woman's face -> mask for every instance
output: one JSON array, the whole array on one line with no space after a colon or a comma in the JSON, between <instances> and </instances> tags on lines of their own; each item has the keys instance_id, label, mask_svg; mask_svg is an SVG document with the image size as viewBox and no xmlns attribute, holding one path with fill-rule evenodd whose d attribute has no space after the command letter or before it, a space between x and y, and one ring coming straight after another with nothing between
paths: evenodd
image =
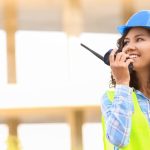
<instances>
[{"instance_id":1,"label":"woman's face","mask_svg":"<svg viewBox=\"0 0 150 150\"><path fill-rule=\"evenodd\" d=\"M129 54L130 58L134 60L133 67L134 65L134 70L139 71L137 70L142 71L144 69L148 69L150 65L150 33L147 29L140 27L133 27L135 28L131 28L128 33L125 37L124 42L124 46L122 50L123 51L128 54Z\"/></svg>"}]
</instances>

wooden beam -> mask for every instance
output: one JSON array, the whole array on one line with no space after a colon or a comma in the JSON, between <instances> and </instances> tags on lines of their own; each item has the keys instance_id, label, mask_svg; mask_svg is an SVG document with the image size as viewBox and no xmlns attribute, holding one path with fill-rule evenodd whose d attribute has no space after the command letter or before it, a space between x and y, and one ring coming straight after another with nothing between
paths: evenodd
<instances>
[{"instance_id":1,"label":"wooden beam","mask_svg":"<svg viewBox=\"0 0 150 150\"><path fill-rule=\"evenodd\" d=\"M15 119L11 119L7 121L7 123L9 130L9 134L7 140L7 150L20 150L20 145L18 137L18 129L19 121Z\"/></svg>"},{"instance_id":2,"label":"wooden beam","mask_svg":"<svg viewBox=\"0 0 150 150\"><path fill-rule=\"evenodd\" d=\"M78 36L82 31L83 24L82 15L81 0L65 0L64 3L63 18L63 30L69 35L71 35Z\"/></svg>"},{"instance_id":3,"label":"wooden beam","mask_svg":"<svg viewBox=\"0 0 150 150\"><path fill-rule=\"evenodd\" d=\"M5 0L4 3L4 27L6 31L7 48L7 67L8 83L16 83L16 66L15 49L15 34L17 27L17 0Z\"/></svg>"},{"instance_id":4,"label":"wooden beam","mask_svg":"<svg viewBox=\"0 0 150 150\"><path fill-rule=\"evenodd\" d=\"M134 0L122 0L122 24L126 23L126 22L131 16L135 11L134 6L134 2L135 4Z\"/></svg>"},{"instance_id":5,"label":"wooden beam","mask_svg":"<svg viewBox=\"0 0 150 150\"><path fill-rule=\"evenodd\" d=\"M83 112L84 114L84 121L87 122L100 122L101 120L100 106L87 106L79 107L77 106L73 107L69 106L71 107L49 107L25 108L16 108L6 109L0 109L0 123L4 123L8 120L14 118L18 119L19 120L24 123L35 123L39 122L43 123L54 122L65 122L69 119L65 118L67 117L69 113L76 112Z\"/></svg>"},{"instance_id":6,"label":"wooden beam","mask_svg":"<svg viewBox=\"0 0 150 150\"><path fill-rule=\"evenodd\" d=\"M9 135L16 136L17 138L18 132L17 134L17 129L19 124L19 120L15 119L12 119L12 118L6 121L6 122L9 128Z\"/></svg>"},{"instance_id":7,"label":"wooden beam","mask_svg":"<svg viewBox=\"0 0 150 150\"><path fill-rule=\"evenodd\" d=\"M83 150L82 136L82 132L83 118L83 112L81 111L75 111L71 113L70 112L68 116L68 120L71 130L71 150Z\"/></svg>"}]
</instances>

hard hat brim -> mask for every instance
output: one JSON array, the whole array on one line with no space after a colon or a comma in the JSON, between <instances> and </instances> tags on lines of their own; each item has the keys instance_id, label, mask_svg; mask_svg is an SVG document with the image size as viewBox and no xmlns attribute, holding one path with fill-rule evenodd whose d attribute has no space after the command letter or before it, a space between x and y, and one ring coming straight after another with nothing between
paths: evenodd
<instances>
[{"instance_id":1,"label":"hard hat brim","mask_svg":"<svg viewBox=\"0 0 150 150\"><path fill-rule=\"evenodd\" d=\"M123 35L127 29L131 28L131 27L123 25L122 26L118 26L117 29L120 34Z\"/></svg>"},{"instance_id":2,"label":"hard hat brim","mask_svg":"<svg viewBox=\"0 0 150 150\"><path fill-rule=\"evenodd\" d=\"M122 35L126 32L127 29L135 27L141 27L145 28L150 29L150 26L132 26L122 25L117 27L118 32Z\"/></svg>"}]
</instances>

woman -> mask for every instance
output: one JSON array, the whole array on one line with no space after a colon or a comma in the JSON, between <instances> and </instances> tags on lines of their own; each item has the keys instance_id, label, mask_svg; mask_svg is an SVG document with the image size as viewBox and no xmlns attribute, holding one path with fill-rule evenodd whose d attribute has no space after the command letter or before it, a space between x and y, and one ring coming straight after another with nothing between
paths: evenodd
<instances>
[{"instance_id":1,"label":"woman","mask_svg":"<svg viewBox=\"0 0 150 150\"><path fill-rule=\"evenodd\" d=\"M109 57L110 65L112 73L112 78L111 83L114 87L113 91L109 90L104 94L101 103L102 103L101 107L103 116L104 145L104 150L148 150L150 147L150 10L145 10L138 12L131 16L126 24L118 27L118 31L123 35L118 41L118 50L114 49L111 53ZM129 66L133 68L129 70Z\"/></svg>"}]
</instances>

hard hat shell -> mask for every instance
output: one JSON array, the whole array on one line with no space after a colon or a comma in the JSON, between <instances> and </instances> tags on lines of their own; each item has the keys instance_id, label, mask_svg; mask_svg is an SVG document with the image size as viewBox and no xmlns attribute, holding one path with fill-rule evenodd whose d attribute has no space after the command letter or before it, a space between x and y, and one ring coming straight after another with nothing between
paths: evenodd
<instances>
[{"instance_id":1,"label":"hard hat shell","mask_svg":"<svg viewBox=\"0 0 150 150\"><path fill-rule=\"evenodd\" d=\"M139 27L150 28L150 10L144 10L140 11L132 15L128 20L125 25L118 26L117 29L119 32L120 33L123 35L125 33L126 29L134 27Z\"/></svg>"}]
</instances>

